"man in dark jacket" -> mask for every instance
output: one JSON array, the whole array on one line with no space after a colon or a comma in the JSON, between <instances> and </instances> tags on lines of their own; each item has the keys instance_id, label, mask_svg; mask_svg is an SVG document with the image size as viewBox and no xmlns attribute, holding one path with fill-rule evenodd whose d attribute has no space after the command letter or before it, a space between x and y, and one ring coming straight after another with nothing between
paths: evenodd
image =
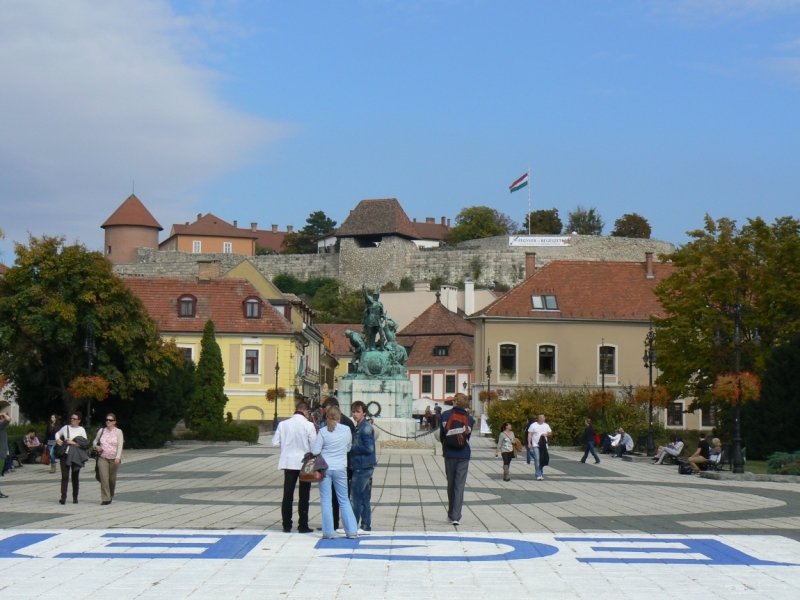
<instances>
[{"instance_id":1,"label":"man in dark jacket","mask_svg":"<svg viewBox=\"0 0 800 600\"><path fill-rule=\"evenodd\" d=\"M371 531L370 483L377 460L373 427L366 418L367 412L366 404L361 401L355 401L350 408L356 424L350 456L350 466L352 470L350 493L350 500L356 520L363 532Z\"/></svg>"},{"instance_id":2,"label":"man in dark jacket","mask_svg":"<svg viewBox=\"0 0 800 600\"><path fill-rule=\"evenodd\" d=\"M469 404L469 398L460 392L454 396L454 408L442 414L439 429L443 452L447 482L448 506L448 518L455 526L459 525L462 517L463 500L471 453L469 440L474 424L474 419L467 411ZM447 433L463 427L460 423L465 421L469 424L462 434L465 442L460 448L446 441Z\"/></svg>"},{"instance_id":3,"label":"man in dark jacket","mask_svg":"<svg viewBox=\"0 0 800 600\"><path fill-rule=\"evenodd\" d=\"M11 419L7 413L0 413L0 473L2 473L8 454L8 441L6 429L10 423ZM0 499L7 498L7 496L0 491Z\"/></svg>"},{"instance_id":4,"label":"man in dark jacket","mask_svg":"<svg viewBox=\"0 0 800 600\"><path fill-rule=\"evenodd\" d=\"M591 420L587 418L585 421L586 427L584 433L584 441L586 444L586 450L581 460L582 463L586 463L590 451L595 460L595 464L599 464L600 460L594 447L595 443L595 431L592 425Z\"/></svg>"},{"instance_id":5,"label":"man in dark jacket","mask_svg":"<svg viewBox=\"0 0 800 600\"><path fill-rule=\"evenodd\" d=\"M340 529L340 509L337 496L334 492L332 495L332 505L334 528L336 530ZM340 417L340 423L350 428L352 437L355 433L355 425L353 421L342 413ZM339 407L339 403L337 398L330 396L324 400L322 407L325 412L331 406ZM352 471L350 463L352 454L348 453L347 458L347 472L348 492L350 491L352 475ZM324 423L324 417L321 423Z\"/></svg>"}]
</instances>

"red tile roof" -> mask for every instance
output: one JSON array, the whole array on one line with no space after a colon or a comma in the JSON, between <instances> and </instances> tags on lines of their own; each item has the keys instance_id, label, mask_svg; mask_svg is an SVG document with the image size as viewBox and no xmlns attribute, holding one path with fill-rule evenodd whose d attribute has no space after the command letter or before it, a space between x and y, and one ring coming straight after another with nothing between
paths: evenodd
<instances>
[{"instance_id":1,"label":"red tile roof","mask_svg":"<svg viewBox=\"0 0 800 600\"><path fill-rule=\"evenodd\" d=\"M378 199L362 200L334 233L338 237L345 237L365 235L389 235L393 234L403 236L412 239L419 239L419 234L395 197L389 199Z\"/></svg>"},{"instance_id":2,"label":"red tile roof","mask_svg":"<svg viewBox=\"0 0 800 600\"><path fill-rule=\"evenodd\" d=\"M409 369L421 367L463 366L472 367L474 360L474 338L467 336L398 336L397 341L404 346L412 346L406 365ZM434 356L434 349L438 346L448 346L448 356Z\"/></svg>"},{"instance_id":3,"label":"red tile roof","mask_svg":"<svg viewBox=\"0 0 800 600\"><path fill-rule=\"evenodd\" d=\"M474 324L468 321L460 314L454 313L447 308L438 300L398 333L398 335L408 336L431 335L445 335L449 334L474 336Z\"/></svg>"},{"instance_id":4,"label":"red tile roof","mask_svg":"<svg viewBox=\"0 0 800 600\"><path fill-rule=\"evenodd\" d=\"M152 227L161 230L163 229L139 199L135 195L131 194L101 226L101 228L120 225Z\"/></svg>"},{"instance_id":5,"label":"red tile roof","mask_svg":"<svg viewBox=\"0 0 800 600\"><path fill-rule=\"evenodd\" d=\"M222 278L199 282L195 279L149 278L124 278L125 283L143 302L151 317L155 318L162 333L197 333L202 331L208 318L214 321L216 333L233 333L249 335L294 334L294 327L259 294L255 287L246 280ZM195 317L178 317L178 299L184 295L193 295L197 300ZM262 313L260 318L244 318L243 303L249 297L256 297L262 300Z\"/></svg>"},{"instance_id":6,"label":"red tile roof","mask_svg":"<svg viewBox=\"0 0 800 600\"><path fill-rule=\"evenodd\" d=\"M260 246L268 248L277 253L282 252L282 244L287 232L273 232L270 230L256 230L257 239L256 241Z\"/></svg>"},{"instance_id":7,"label":"red tile roof","mask_svg":"<svg viewBox=\"0 0 800 600\"><path fill-rule=\"evenodd\" d=\"M170 236L179 235L190 235L207 236L230 237L255 239L259 237L257 233L247 229L238 228L233 225L210 213L207 213L196 221L188 224L173 224Z\"/></svg>"},{"instance_id":8,"label":"red tile roof","mask_svg":"<svg viewBox=\"0 0 800 600\"><path fill-rule=\"evenodd\" d=\"M450 232L450 226L435 223L431 223L414 221L413 224L419 238L427 240L447 240Z\"/></svg>"},{"instance_id":9,"label":"red tile roof","mask_svg":"<svg viewBox=\"0 0 800 600\"><path fill-rule=\"evenodd\" d=\"M356 324L315 324L318 330L329 335L332 339L334 343L334 354L337 356L352 356L352 349L349 341L344 332L349 329L360 333L362 326L359 322Z\"/></svg>"},{"instance_id":10,"label":"red tile roof","mask_svg":"<svg viewBox=\"0 0 800 600\"><path fill-rule=\"evenodd\" d=\"M552 261L487 307L471 317L518 317L548 319L591 319L637 321L647 321L651 315L666 316L653 290L656 285L673 272L673 263L653 263L654 278L647 278L645 262L563 261ZM559 311L532 310L532 295L556 295Z\"/></svg>"},{"instance_id":11,"label":"red tile roof","mask_svg":"<svg viewBox=\"0 0 800 600\"><path fill-rule=\"evenodd\" d=\"M0 276L9 270L9 267L2 263L0 263Z\"/></svg>"}]
</instances>

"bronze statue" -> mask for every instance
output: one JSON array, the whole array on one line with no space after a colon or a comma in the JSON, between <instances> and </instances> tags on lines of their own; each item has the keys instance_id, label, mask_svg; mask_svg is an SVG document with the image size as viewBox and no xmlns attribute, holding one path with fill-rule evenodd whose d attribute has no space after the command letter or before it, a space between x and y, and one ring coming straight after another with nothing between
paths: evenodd
<instances>
[{"instance_id":1,"label":"bronze statue","mask_svg":"<svg viewBox=\"0 0 800 600\"><path fill-rule=\"evenodd\" d=\"M369 294L366 287L366 283L362 283L362 291L366 304L364 316L362 323L363 327L362 331L367 350L374 350L372 349L385 350L386 338L383 321L386 317L383 305L379 300L380 292L380 282L378 282L372 295ZM377 334L379 340L375 340Z\"/></svg>"}]
</instances>

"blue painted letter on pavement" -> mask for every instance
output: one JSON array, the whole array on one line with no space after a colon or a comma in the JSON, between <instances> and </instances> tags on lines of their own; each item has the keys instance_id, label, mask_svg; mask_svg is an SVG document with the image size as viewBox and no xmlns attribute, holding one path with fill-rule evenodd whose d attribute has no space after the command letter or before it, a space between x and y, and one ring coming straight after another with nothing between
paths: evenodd
<instances>
[{"instance_id":1,"label":"blue painted letter on pavement","mask_svg":"<svg viewBox=\"0 0 800 600\"><path fill-rule=\"evenodd\" d=\"M7 538L0 540L0 558L36 558L31 556L16 553L16 551L54 537L56 534L18 534Z\"/></svg>"},{"instance_id":2,"label":"blue painted letter on pavement","mask_svg":"<svg viewBox=\"0 0 800 600\"><path fill-rule=\"evenodd\" d=\"M146 541L118 541L109 543L106 548L166 548L175 549L204 548L204 552L185 553L162 553L142 552L138 553L110 552L62 553L55 558L94 558L161 559L242 559L261 541L267 536L261 535L217 535L195 534L190 535L172 534L141 534L109 533L103 535L104 538L123 539L169 539L174 541L168 542ZM189 541L175 541L176 540L191 540Z\"/></svg>"}]
</instances>

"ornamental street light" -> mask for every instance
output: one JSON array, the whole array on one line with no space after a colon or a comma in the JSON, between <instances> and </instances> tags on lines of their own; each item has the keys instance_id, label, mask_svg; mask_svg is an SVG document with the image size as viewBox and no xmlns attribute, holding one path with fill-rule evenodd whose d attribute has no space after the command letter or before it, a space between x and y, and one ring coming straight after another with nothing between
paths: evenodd
<instances>
[{"instance_id":1,"label":"ornamental street light","mask_svg":"<svg viewBox=\"0 0 800 600\"><path fill-rule=\"evenodd\" d=\"M645 350L643 358L645 368L649 369L649 391L648 422L649 422L646 447L648 457L654 456L655 448L653 434L652 414L653 410L653 367L658 354L654 348L655 334L651 323L650 329L645 339Z\"/></svg>"},{"instance_id":2,"label":"ornamental street light","mask_svg":"<svg viewBox=\"0 0 800 600\"><path fill-rule=\"evenodd\" d=\"M733 337L735 361L735 375L737 382L737 396L735 406L735 427L733 457L733 473L744 473L744 460L742 452L742 444L740 428L740 409L742 390L740 375L740 354L742 341L742 337L740 333L741 317L742 307L738 300L733 310L735 325L735 332ZM713 339L715 345L719 347L722 343L723 339L720 333L719 326ZM758 346L761 340L756 327L752 341L753 345Z\"/></svg>"},{"instance_id":3,"label":"ornamental street light","mask_svg":"<svg viewBox=\"0 0 800 600\"><path fill-rule=\"evenodd\" d=\"M280 368L278 360L276 360L275 371L275 405L273 425L273 431L277 430L278 408L278 376Z\"/></svg>"},{"instance_id":4,"label":"ornamental street light","mask_svg":"<svg viewBox=\"0 0 800 600\"><path fill-rule=\"evenodd\" d=\"M92 375L93 360L97 354L95 340L95 333L93 325L90 319L87 325L85 342L82 350L87 354L88 364L88 376ZM86 427L90 427L91 411L91 397L87 401Z\"/></svg>"}]
</instances>

